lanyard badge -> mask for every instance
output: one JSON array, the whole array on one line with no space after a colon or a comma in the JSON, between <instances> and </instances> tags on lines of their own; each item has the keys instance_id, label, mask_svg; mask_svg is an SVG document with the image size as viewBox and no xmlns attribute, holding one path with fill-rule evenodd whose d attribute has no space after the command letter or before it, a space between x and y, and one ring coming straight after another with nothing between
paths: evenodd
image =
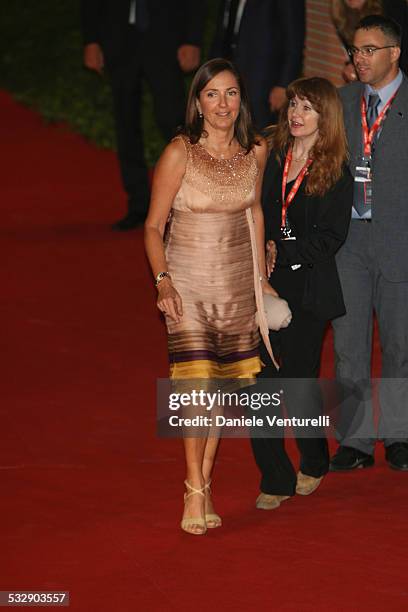
<instances>
[{"instance_id":1,"label":"lanyard badge","mask_svg":"<svg viewBox=\"0 0 408 612\"><path fill-rule=\"evenodd\" d=\"M355 195L355 200L361 202L369 210L372 204L372 170L371 165L373 149L372 144L384 120L397 92L392 96L388 101L381 112L369 130L367 119L367 103L363 94L360 107L361 115L361 119L363 146L363 156L359 159L358 164L355 169L355 183L362 184L359 188L356 184ZM363 209L358 212L363 213Z\"/></svg>"},{"instance_id":2,"label":"lanyard badge","mask_svg":"<svg viewBox=\"0 0 408 612\"><path fill-rule=\"evenodd\" d=\"M296 179L287 197L286 196L286 190L289 170L293 154L292 149L290 146L286 156L282 180L282 203L281 226L282 233L286 239L290 237L290 229L287 217L287 210L293 201L304 179L313 160L310 157L306 162Z\"/></svg>"},{"instance_id":3,"label":"lanyard badge","mask_svg":"<svg viewBox=\"0 0 408 612\"><path fill-rule=\"evenodd\" d=\"M308 171L309 166L311 165L313 160L309 158L301 170L294 183L287 197L286 196L286 190L290 166L293 154L292 147L290 147L286 156L282 180L282 203L281 224L282 240L296 240L296 236L292 236L292 230L287 215L287 210L293 201ZM302 266L299 264L295 264L290 266L292 270L296 270Z\"/></svg>"},{"instance_id":4,"label":"lanyard badge","mask_svg":"<svg viewBox=\"0 0 408 612\"><path fill-rule=\"evenodd\" d=\"M367 117L367 105L364 94L361 99L361 121L363 136L364 157L371 160L372 150L372 145L374 138L383 122L390 107L397 93L396 91L393 96L388 101L370 129L368 128Z\"/></svg>"}]
</instances>

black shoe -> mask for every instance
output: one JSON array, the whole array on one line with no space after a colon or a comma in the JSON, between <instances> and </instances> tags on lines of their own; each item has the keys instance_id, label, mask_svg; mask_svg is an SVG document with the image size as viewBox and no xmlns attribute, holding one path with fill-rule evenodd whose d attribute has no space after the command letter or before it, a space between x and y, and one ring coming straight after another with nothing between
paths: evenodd
<instances>
[{"instance_id":1,"label":"black shoe","mask_svg":"<svg viewBox=\"0 0 408 612\"><path fill-rule=\"evenodd\" d=\"M386 459L389 465L393 469L403 471L408 471L408 442L396 442L386 447L385 452Z\"/></svg>"},{"instance_id":2,"label":"black shoe","mask_svg":"<svg viewBox=\"0 0 408 612\"><path fill-rule=\"evenodd\" d=\"M117 231L126 231L134 229L142 225L146 218L146 214L135 212L131 212L133 213L128 213L125 217L112 225L112 230Z\"/></svg>"},{"instance_id":3,"label":"black shoe","mask_svg":"<svg viewBox=\"0 0 408 612\"><path fill-rule=\"evenodd\" d=\"M374 465L374 457L361 451L360 450L345 446L339 446L336 453L333 457L330 463L330 471L346 471L361 468L369 467Z\"/></svg>"}]
</instances>

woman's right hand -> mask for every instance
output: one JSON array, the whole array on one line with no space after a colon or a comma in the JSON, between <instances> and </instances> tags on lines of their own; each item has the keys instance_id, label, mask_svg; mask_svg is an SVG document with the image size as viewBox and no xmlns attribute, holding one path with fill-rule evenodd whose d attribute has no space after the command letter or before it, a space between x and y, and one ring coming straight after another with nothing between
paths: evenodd
<instances>
[{"instance_id":1,"label":"woman's right hand","mask_svg":"<svg viewBox=\"0 0 408 612\"><path fill-rule=\"evenodd\" d=\"M342 72L342 76L345 82L347 83L356 81L358 77L357 76L354 66L352 63L346 63Z\"/></svg>"},{"instance_id":2,"label":"woman's right hand","mask_svg":"<svg viewBox=\"0 0 408 612\"><path fill-rule=\"evenodd\" d=\"M175 321L173 322L179 323L183 314L181 297L174 287L170 279L166 277L159 284L157 288L158 292L157 306L159 310Z\"/></svg>"}]
</instances>

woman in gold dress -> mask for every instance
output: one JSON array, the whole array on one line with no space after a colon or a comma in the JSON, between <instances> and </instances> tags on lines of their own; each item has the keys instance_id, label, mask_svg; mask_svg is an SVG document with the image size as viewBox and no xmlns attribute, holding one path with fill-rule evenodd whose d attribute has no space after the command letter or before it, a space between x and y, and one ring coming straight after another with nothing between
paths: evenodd
<instances>
[{"instance_id":1,"label":"woman in gold dress","mask_svg":"<svg viewBox=\"0 0 408 612\"><path fill-rule=\"evenodd\" d=\"M221 58L205 63L197 72L191 86L183 131L167 146L156 167L149 212L145 227L146 250L158 290L157 306L164 313L167 327L171 379L221 379L253 378L262 369L258 351L259 333L255 319L256 309L250 230L247 209L251 209L262 288L265 293L276 294L267 281L264 256L264 228L260 198L262 178L267 152L265 141L256 135L251 124L247 96L240 75L231 63ZM203 535L207 529L221 526L221 518L215 513L212 502L210 484L218 442L218 436L184 438L186 465L186 493L182 529L192 534ZM170 220L164 241L165 229L170 214Z\"/></svg>"}]
</instances>

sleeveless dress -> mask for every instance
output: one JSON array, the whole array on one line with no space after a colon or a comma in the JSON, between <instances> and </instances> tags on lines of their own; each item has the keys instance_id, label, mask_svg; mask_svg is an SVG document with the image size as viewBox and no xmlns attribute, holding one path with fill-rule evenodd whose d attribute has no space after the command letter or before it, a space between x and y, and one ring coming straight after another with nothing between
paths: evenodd
<instances>
[{"instance_id":1,"label":"sleeveless dress","mask_svg":"<svg viewBox=\"0 0 408 612\"><path fill-rule=\"evenodd\" d=\"M260 339L255 317L256 310L253 259L246 209L254 204L256 179L258 170L255 153L240 152L230 159L213 158L200 143L192 145L185 136L180 136L186 148L187 157L185 174L173 204L165 238L165 253L172 281L182 300L183 316L178 324L166 316L170 370L170 377L175 379L198 378L252 378L262 369L258 351Z\"/></svg>"}]
</instances>

